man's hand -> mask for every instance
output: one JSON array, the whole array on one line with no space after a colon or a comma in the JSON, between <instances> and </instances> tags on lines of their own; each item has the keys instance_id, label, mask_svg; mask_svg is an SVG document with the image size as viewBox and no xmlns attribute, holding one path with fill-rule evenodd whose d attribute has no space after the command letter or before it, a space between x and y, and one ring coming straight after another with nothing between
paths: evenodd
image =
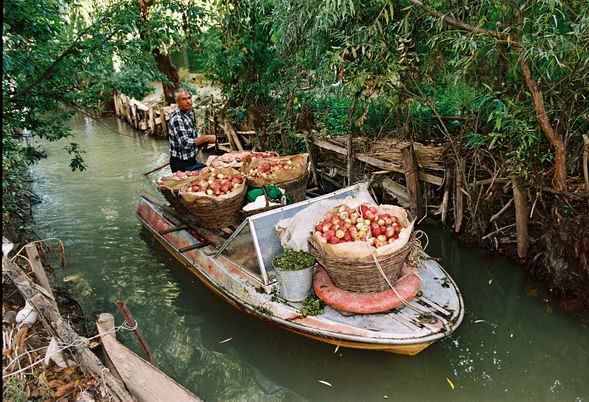
<instances>
[{"instance_id":1,"label":"man's hand","mask_svg":"<svg viewBox=\"0 0 589 402\"><path fill-rule=\"evenodd\" d=\"M195 143L197 146L201 146L206 144L213 143L213 145L216 141L216 136L214 135L204 135L200 136L195 139Z\"/></svg>"}]
</instances>

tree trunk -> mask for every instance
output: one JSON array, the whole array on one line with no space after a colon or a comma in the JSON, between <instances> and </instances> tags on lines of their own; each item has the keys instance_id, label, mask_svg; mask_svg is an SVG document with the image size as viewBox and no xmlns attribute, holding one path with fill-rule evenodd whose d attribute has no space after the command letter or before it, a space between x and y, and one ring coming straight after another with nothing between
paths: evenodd
<instances>
[{"instance_id":1,"label":"tree trunk","mask_svg":"<svg viewBox=\"0 0 589 402\"><path fill-rule=\"evenodd\" d=\"M165 77L166 79L162 80L163 93L165 98L165 101L167 105L175 103L174 94L175 89L180 85L180 81L177 68L173 63L169 54L162 53L160 49L156 47L151 50L152 55L153 55L159 70ZM138 0L143 21L146 22L149 17L149 8L152 4L153 0ZM148 32L139 27L140 36L143 40L148 36Z\"/></svg>"},{"instance_id":2,"label":"tree trunk","mask_svg":"<svg viewBox=\"0 0 589 402\"><path fill-rule=\"evenodd\" d=\"M563 141L554 129L549 120L546 112L542 92L539 88L536 82L532 77L528 62L522 59L521 63L525 82L532 95L537 118L541 128L554 150L555 155L553 179L553 185L557 191L566 191L566 179L567 175L566 170L566 150Z\"/></svg>"}]
</instances>

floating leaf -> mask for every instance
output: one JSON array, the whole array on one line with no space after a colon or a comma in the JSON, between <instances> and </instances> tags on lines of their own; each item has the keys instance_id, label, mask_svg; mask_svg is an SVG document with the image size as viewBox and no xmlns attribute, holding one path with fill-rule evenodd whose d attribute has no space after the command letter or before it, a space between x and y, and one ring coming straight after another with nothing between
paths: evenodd
<instances>
[{"instance_id":1,"label":"floating leaf","mask_svg":"<svg viewBox=\"0 0 589 402\"><path fill-rule=\"evenodd\" d=\"M335 355L338 351L340 347L340 345L337 345L334 351L334 353Z\"/></svg>"},{"instance_id":2,"label":"floating leaf","mask_svg":"<svg viewBox=\"0 0 589 402\"><path fill-rule=\"evenodd\" d=\"M492 284L493 280L494 279L490 279L488 283L490 286Z\"/></svg>"},{"instance_id":3,"label":"floating leaf","mask_svg":"<svg viewBox=\"0 0 589 402\"><path fill-rule=\"evenodd\" d=\"M222 344L228 342L232 340L232 337L230 337L224 340L219 342L219 344Z\"/></svg>"},{"instance_id":4,"label":"floating leaf","mask_svg":"<svg viewBox=\"0 0 589 402\"><path fill-rule=\"evenodd\" d=\"M326 381L322 380L318 380L318 382L327 386L332 387L332 384Z\"/></svg>"},{"instance_id":5,"label":"floating leaf","mask_svg":"<svg viewBox=\"0 0 589 402\"><path fill-rule=\"evenodd\" d=\"M482 323L487 321L485 320L478 319L480 320L476 320L472 323L478 324L476 323Z\"/></svg>"},{"instance_id":6,"label":"floating leaf","mask_svg":"<svg viewBox=\"0 0 589 402\"><path fill-rule=\"evenodd\" d=\"M452 381L448 378L446 378L446 379L452 390L456 389L455 388L455 386Z\"/></svg>"}]
</instances>

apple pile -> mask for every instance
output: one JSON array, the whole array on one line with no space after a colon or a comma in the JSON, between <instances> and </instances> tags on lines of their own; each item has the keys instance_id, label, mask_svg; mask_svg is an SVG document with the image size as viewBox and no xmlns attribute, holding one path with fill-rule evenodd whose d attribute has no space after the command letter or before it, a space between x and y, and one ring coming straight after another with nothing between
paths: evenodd
<instances>
[{"instance_id":1,"label":"apple pile","mask_svg":"<svg viewBox=\"0 0 589 402\"><path fill-rule=\"evenodd\" d=\"M239 189L245 185L243 176L235 174L235 175L211 172L211 174L202 176L204 177L196 180L186 187L185 191L196 193L203 193L210 196L219 196L228 194Z\"/></svg>"},{"instance_id":2,"label":"apple pile","mask_svg":"<svg viewBox=\"0 0 589 402\"><path fill-rule=\"evenodd\" d=\"M279 155L275 152L251 152L251 153L247 155L242 159L245 161L250 160L261 159L271 157L276 157Z\"/></svg>"},{"instance_id":3,"label":"apple pile","mask_svg":"<svg viewBox=\"0 0 589 402\"><path fill-rule=\"evenodd\" d=\"M357 241L365 241L371 246L378 248L391 243L398 239L400 231L404 228L397 217L391 214L379 214L376 206L366 204L362 204L357 210L344 205L339 206L338 208L327 213L315 227L315 233L320 236L329 244L336 244Z\"/></svg>"},{"instance_id":4,"label":"apple pile","mask_svg":"<svg viewBox=\"0 0 589 402\"><path fill-rule=\"evenodd\" d=\"M268 161L261 163L256 167L249 170L247 174L251 179L260 178L269 179L276 178L275 173L281 171L285 171L297 169L297 166L290 160L281 161Z\"/></svg>"},{"instance_id":5,"label":"apple pile","mask_svg":"<svg viewBox=\"0 0 589 402\"><path fill-rule=\"evenodd\" d=\"M176 179L182 180L186 179L190 177L193 177L201 175L205 171L201 170L199 171L188 171L184 172L182 171L178 171L173 174L173 177L178 178Z\"/></svg>"}]
</instances>

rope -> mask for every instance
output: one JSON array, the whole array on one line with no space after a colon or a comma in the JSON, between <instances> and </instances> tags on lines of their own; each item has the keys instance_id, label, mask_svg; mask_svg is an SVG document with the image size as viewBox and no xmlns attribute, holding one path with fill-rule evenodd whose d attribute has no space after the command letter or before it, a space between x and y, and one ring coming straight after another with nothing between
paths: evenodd
<instances>
[{"instance_id":1,"label":"rope","mask_svg":"<svg viewBox=\"0 0 589 402\"><path fill-rule=\"evenodd\" d=\"M418 308L409 304L408 300L402 297L395 288L394 286L395 285L405 278L411 275L416 275L421 279L417 270L417 268L424 260L429 258L424 250L429 244L429 239L426 233L420 230L416 230L412 248L407 260L410 266L416 267L414 268L416 269L396 280L393 286L381 266L373 250L371 248L371 254L379 272L390 288L401 301L403 305L419 314L432 316L429 311ZM439 317L439 319L446 330L449 331L450 327L448 322L443 317ZM425 236L426 242L425 248L422 246L420 239Z\"/></svg>"},{"instance_id":2,"label":"rope","mask_svg":"<svg viewBox=\"0 0 589 402\"><path fill-rule=\"evenodd\" d=\"M133 327L129 326L128 322L124 321L120 326L116 327L109 331L104 332L103 334L99 334L90 338L81 338L77 341L69 344L65 343L58 343L58 345L65 345L58 349L49 356L50 357L67 349L73 347L77 347L84 346L90 341L99 337L112 333L116 333L122 329L130 331L135 331L138 327L138 323L135 319L135 324ZM18 371L3 375L2 379L4 380L7 378L20 373L38 365L44 361L46 356L43 357L43 358L35 362L30 365L20 369ZM8 367L13 364L14 361L19 361L21 357L28 353L26 350L25 352L20 354L13 359L11 361L7 366ZM48 346L45 346L35 350L45 349L49 347Z\"/></svg>"}]
</instances>

